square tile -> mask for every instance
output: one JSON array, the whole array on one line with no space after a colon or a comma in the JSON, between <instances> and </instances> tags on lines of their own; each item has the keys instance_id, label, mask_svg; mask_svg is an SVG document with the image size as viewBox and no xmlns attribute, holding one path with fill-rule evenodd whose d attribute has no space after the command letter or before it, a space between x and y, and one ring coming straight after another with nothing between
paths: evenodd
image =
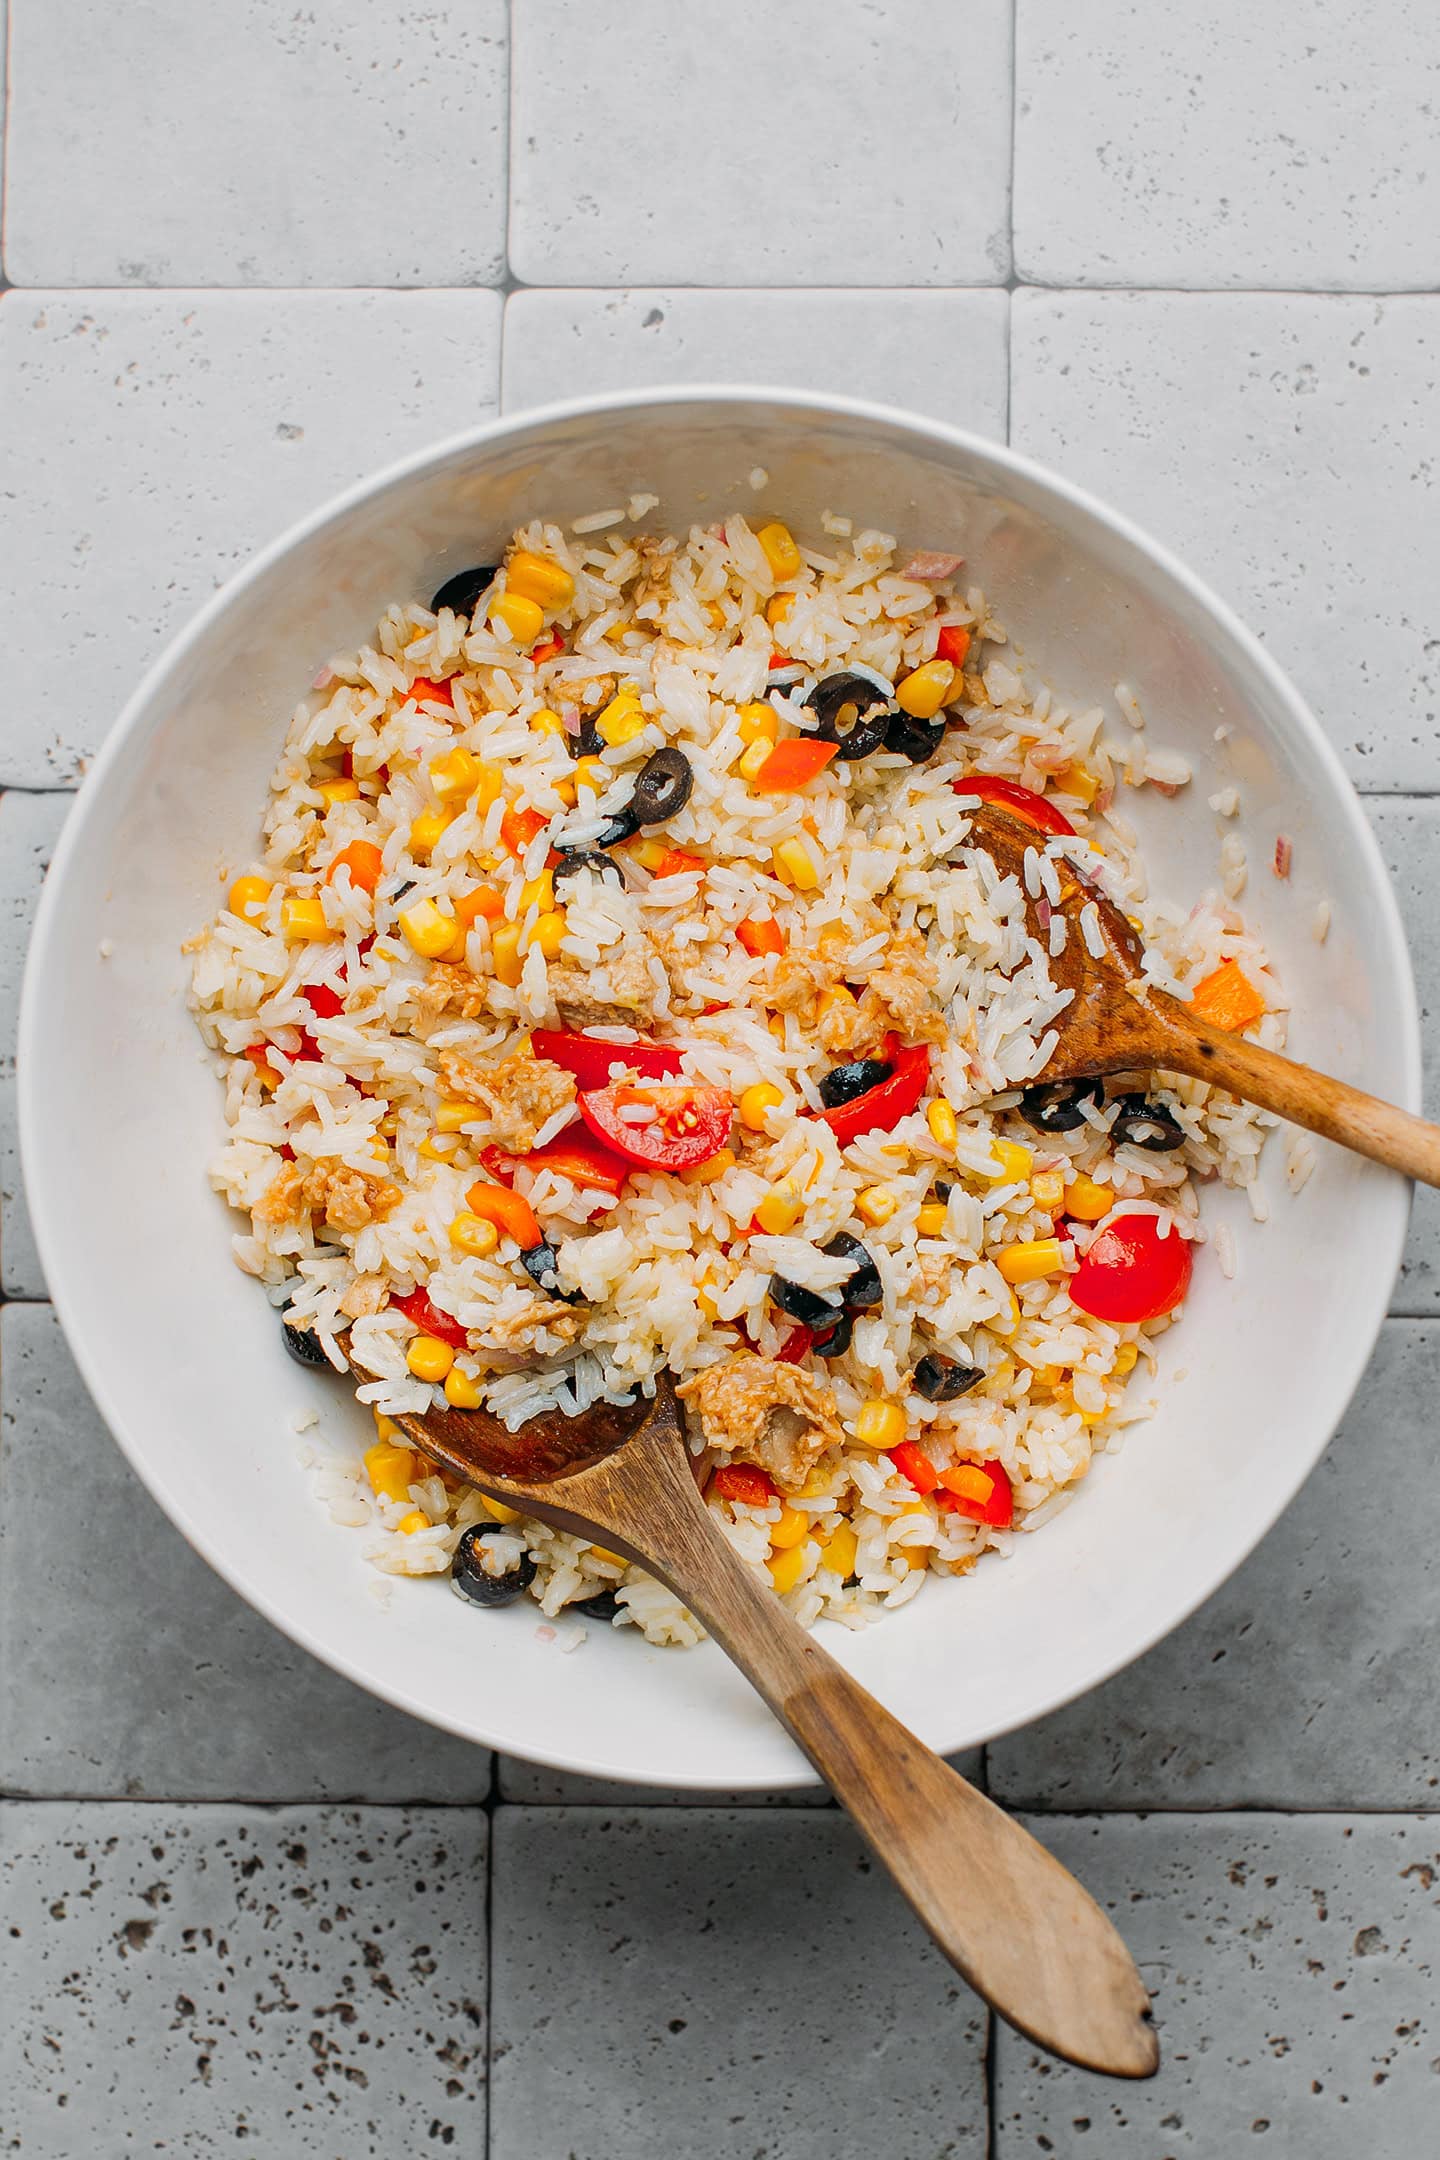
<instances>
[{"instance_id":1,"label":"square tile","mask_svg":"<svg viewBox=\"0 0 1440 2160\"><path fill-rule=\"evenodd\" d=\"M964 8L933 8L918 0L840 9L823 0L793 0L781 10L761 0L673 7L668 0L628 0L622 16L579 0L518 0L513 23L510 257L515 274L527 284L855 285L1000 284L1007 278L1011 99L1010 0L968 0ZM738 354L727 373L764 381L748 355Z\"/></svg>"},{"instance_id":2,"label":"square tile","mask_svg":"<svg viewBox=\"0 0 1440 2160\"><path fill-rule=\"evenodd\" d=\"M28 794L11 789L0 793L0 1279L5 1297L43 1297L44 1286L22 1188L18 1141L16 1090L16 1044L21 983L39 889L73 797L63 793Z\"/></svg>"},{"instance_id":3,"label":"square tile","mask_svg":"<svg viewBox=\"0 0 1440 2160\"><path fill-rule=\"evenodd\" d=\"M490 1754L406 1717L312 1659L241 1601L188 1546L143 1488L98 1419L48 1305L11 1305L0 1320L0 1789L34 1795L77 1794L111 1797L477 1801L490 1789Z\"/></svg>"},{"instance_id":4,"label":"square tile","mask_svg":"<svg viewBox=\"0 0 1440 2160\"><path fill-rule=\"evenodd\" d=\"M1041 293L1017 292L1012 309L1011 443L1106 497L1170 544L1242 611L1310 700L1358 784L1370 790L1434 792L1440 785L1440 728L1430 553L1421 538L1433 530L1432 479L1440 457L1440 300L1243 295Z\"/></svg>"},{"instance_id":5,"label":"square tile","mask_svg":"<svg viewBox=\"0 0 1440 2160\"><path fill-rule=\"evenodd\" d=\"M894 2160L980 2157L986 2152L985 2013L924 1935L847 1823L834 1811L501 1809L493 1820L491 2160L706 2160L827 2160L872 2153Z\"/></svg>"},{"instance_id":6,"label":"square tile","mask_svg":"<svg viewBox=\"0 0 1440 2160\"><path fill-rule=\"evenodd\" d=\"M116 11L90 0L11 0L12 82L5 267L10 282L33 286L408 286L498 283L504 261L507 37L505 0L455 0L418 10L398 10L386 0L257 0L216 8L165 0Z\"/></svg>"},{"instance_id":7,"label":"square tile","mask_svg":"<svg viewBox=\"0 0 1440 2160\"><path fill-rule=\"evenodd\" d=\"M1440 1630L1440 1574L1432 1560L1440 1535L1440 1485L1434 1475L1433 1393L1440 1332L1432 1323L1390 1321L1340 1432L1299 1496L1243 1567L1190 1621L1126 1671L1067 1708L990 1746L990 1790L1006 1804L1062 1808L1278 1806L1301 1809L1435 1807L1440 1796L1440 1705L1433 1683L1433 1645ZM1143 1427L1130 1444L1144 1448Z\"/></svg>"},{"instance_id":8,"label":"square tile","mask_svg":"<svg viewBox=\"0 0 1440 2160\"><path fill-rule=\"evenodd\" d=\"M1161 2047L1160 2070L1152 2080L1127 2086L1057 2063L997 2021L994 2160L1084 2160L1229 2160L1241 2153L1287 2160L1416 2160L1435 2149L1435 2040L1440 2007L1436 1873L1440 1863L1440 1829L1434 1817L1281 1817L1253 1814L1045 1821L1044 1838L1113 1913L1152 1992Z\"/></svg>"},{"instance_id":9,"label":"square tile","mask_svg":"<svg viewBox=\"0 0 1440 2160\"><path fill-rule=\"evenodd\" d=\"M1015 250L1020 276L1044 284L1388 290L1433 288L1440 279L1440 163L1435 156L1435 112L1440 93L1440 16L1422 0L1309 0L1300 20L1281 8L1217 0L1196 11L1160 9L1138 0L1088 0L1083 9L1056 7L1051 0L1019 0L1016 37Z\"/></svg>"},{"instance_id":10,"label":"square tile","mask_svg":"<svg viewBox=\"0 0 1440 2160\"><path fill-rule=\"evenodd\" d=\"M851 395L904 406L1003 440L1008 392L1008 294L996 291L728 291L649 290L520 292L506 301L502 404L508 411L565 397L676 382L713 383L744 374L767 384Z\"/></svg>"},{"instance_id":11,"label":"square tile","mask_svg":"<svg viewBox=\"0 0 1440 2160\"><path fill-rule=\"evenodd\" d=\"M76 2154L261 2152L291 2160L382 2160L431 2148L479 2156L485 2149L486 1819L482 1811L283 1809L5 1802L0 1893L8 1923L0 1933L0 2079L6 2148L34 2160L75 2160Z\"/></svg>"},{"instance_id":12,"label":"square tile","mask_svg":"<svg viewBox=\"0 0 1440 2160\"><path fill-rule=\"evenodd\" d=\"M0 497L13 507L7 524L10 604L27 633L7 640L0 695L8 721L0 747L0 785L71 785L162 644L254 550L342 486L496 409L501 305L494 293L188 294L9 292L0 301L0 390L8 420L0 445Z\"/></svg>"},{"instance_id":13,"label":"square tile","mask_svg":"<svg viewBox=\"0 0 1440 2160\"><path fill-rule=\"evenodd\" d=\"M1420 1010L1425 1072L1425 1113L1433 1119L1440 1114L1440 926L1435 903L1440 891L1440 802L1433 798L1371 799L1366 806L1394 884L1410 948ZM1392 1312L1417 1315L1440 1315L1440 1191L1417 1184L1404 1260L1391 1303Z\"/></svg>"}]
</instances>

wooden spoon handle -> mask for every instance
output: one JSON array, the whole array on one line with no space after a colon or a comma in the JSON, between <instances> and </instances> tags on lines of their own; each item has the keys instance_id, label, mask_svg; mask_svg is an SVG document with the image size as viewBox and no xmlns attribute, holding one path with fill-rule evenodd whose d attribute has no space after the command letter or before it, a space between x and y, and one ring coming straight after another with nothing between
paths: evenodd
<instances>
[{"instance_id":1,"label":"wooden spoon handle","mask_svg":"<svg viewBox=\"0 0 1440 2160\"><path fill-rule=\"evenodd\" d=\"M1156 1060L1210 1083L1426 1184L1440 1187L1440 1128L1373 1096L1201 1020L1176 1000L1155 996L1151 1006L1161 1007L1169 1041Z\"/></svg>"}]
</instances>

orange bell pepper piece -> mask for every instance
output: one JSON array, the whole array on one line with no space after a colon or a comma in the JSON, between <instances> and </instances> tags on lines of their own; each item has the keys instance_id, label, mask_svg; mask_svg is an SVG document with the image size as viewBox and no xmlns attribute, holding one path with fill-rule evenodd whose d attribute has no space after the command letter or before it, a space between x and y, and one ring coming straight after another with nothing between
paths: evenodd
<instances>
[{"instance_id":1,"label":"orange bell pepper piece","mask_svg":"<svg viewBox=\"0 0 1440 2160\"><path fill-rule=\"evenodd\" d=\"M1190 998L1190 1008L1197 1016L1222 1029L1233 1032L1243 1031L1259 1020L1267 1009L1264 998L1235 959L1225 962L1197 985Z\"/></svg>"}]
</instances>

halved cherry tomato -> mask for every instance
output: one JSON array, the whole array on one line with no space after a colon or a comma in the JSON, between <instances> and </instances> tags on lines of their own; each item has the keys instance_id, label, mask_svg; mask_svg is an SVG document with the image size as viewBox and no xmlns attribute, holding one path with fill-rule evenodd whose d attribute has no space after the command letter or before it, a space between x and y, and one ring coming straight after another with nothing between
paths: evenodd
<instances>
[{"instance_id":1,"label":"halved cherry tomato","mask_svg":"<svg viewBox=\"0 0 1440 2160\"><path fill-rule=\"evenodd\" d=\"M906 1441L891 1449L885 1451L890 1462L922 1496L933 1492L939 1483L939 1476L929 1459L917 1444Z\"/></svg>"},{"instance_id":2,"label":"halved cherry tomato","mask_svg":"<svg viewBox=\"0 0 1440 2160\"><path fill-rule=\"evenodd\" d=\"M324 1019L338 1016L344 1009L344 997L329 985L315 984L307 986L301 994L317 1018Z\"/></svg>"},{"instance_id":3,"label":"halved cherry tomato","mask_svg":"<svg viewBox=\"0 0 1440 2160\"><path fill-rule=\"evenodd\" d=\"M737 925L736 935L746 952L753 956L760 956L769 953L782 954L786 949L786 935L773 919L746 919Z\"/></svg>"},{"instance_id":4,"label":"halved cherry tomato","mask_svg":"<svg viewBox=\"0 0 1440 2160\"><path fill-rule=\"evenodd\" d=\"M380 848L365 840L356 840L340 850L332 860L326 872L326 883L332 883L342 868L348 870L352 886L374 894L384 865Z\"/></svg>"},{"instance_id":5,"label":"halved cherry tomato","mask_svg":"<svg viewBox=\"0 0 1440 2160\"><path fill-rule=\"evenodd\" d=\"M500 826L500 838L503 845L517 860L524 856L530 844L546 827L548 819L534 809L519 809L509 804L503 814Z\"/></svg>"},{"instance_id":6,"label":"halved cherry tomato","mask_svg":"<svg viewBox=\"0 0 1440 2160\"><path fill-rule=\"evenodd\" d=\"M760 766L751 784L757 792L793 792L806 785L840 753L838 743L824 741L814 736L802 736L778 742Z\"/></svg>"},{"instance_id":7,"label":"halved cherry tomato","mask_svg":"<svg viewBox=\"0 0 1440 2160\"><path fill-rule=\"evenodd\" d=\"M1073 836L1076 829L1063 814L1045 798L1020 784L998 776L975 774L953 783L956 793L975 797L1003 808L1022 821L1046 833Z\"/></svg>"},{"instance_id":8,"label":"halved cherry tomato","mask_svg":"<svg viewBox=\"0 0 1440 2160\"><path fill-rule=\"evenodd\" d=\"M491 1175L508 1186L518 1169L550 1169L580 1186L605 1191L618 1198L629 1174L631 1165L587 1130L573 1126L525 1156L512 1156L495 1147L482 1149L479 1161Z\"/></svg>"},{"instance_id":9,"label":"halved cherry tomato","mask_svg":"<svg viewBox=\"0 0 1440 2160\"><path fill-rule=\"evenodd\" d=\"M436 1337L457 1349L466 1349L468 1345L468 1332L455 1318L434 1306L423 1289L418 1288L407 1296L392 1296L391 1304L413 1322L422 1332Z\"/></svg>"},{"instance_id":10,"label":"halved cherry tomato","mask_svg":"<svg viewBox=\"0 0 1440 2160\"><path fill-rule=\"evenodd\" d=\"M957 668L962 667L970 648L972 637L970 630L961 625L942 625L938 636L936 657L949 662Z\"/></svg>"},{"instance_id":11,"label":"halved cherry tomato","mask_svg":"<svg viewBox=\"0 0 1440 2160\"><path fill-rule=\"evenodd\" d=\"M1186 1296L1192 1272L1192 1243L1173 1228L1162 1238L1155 1216L1137 1214L1121 1216L1095 1238L1066 1284L1073 1304L1095 1317L1109 1323L1139 1323L1171 1312Z\"/></svg>"},{"instance_id":12,"label":"halved cherry tomato","mask_svg":"<svg viewBox=\"0 0 1440 2160\"><path fill-rule=\"evenodd\" d=\"M530 1037L534 1057L559 1065L574 1076L580 1091L603 1089L609 1084L611 1065L618 1064L647 1079L666 1079L678 1075L682 1069L680 1052L671 1045L644 1041L625 1044L610 1042L578 1031L535 1029Z\"/></svg>"},{"instance_id":13,"label":"halved cherry tomato","mask_svg":"<svg viewBox=\"0 0 1440 2160\"><path fill-rule=\"evenodd\" d=\"M727 1144L733 1116L733 1099L727 1090L703 1086L641 1086L626 1082L579 1094L581 1116L596 1135L628 1160L652 1169L678 1172L708 1160ZM645 1110L645 1121L629 1122L622 1113L627 1110Z\"/></svg>"},{"instance_id":14,"label":"halved cherry tomato","mask_svg":"<svg viewBox=\"0 0 1440 2160\"><path fill-rule=\"evenodd\" d=\"M925 1091L929 1073L930 1051L926 1044L900 1050L897 1038L886 1036L883 1055L893 1068L889 1077L852 1100L818 1115L829 1125L841 1147L874 1130L890 1130L916 1107Z\"/></svg>"},{"instance_id":15,"label":"halved cherry tomato","mask_svg":"<svg viewBox=\"0 0 1440 2160\"><path fill-rule=\"evenodd\" d=\"M732 1462L717 1469L712 1480L713 1488L719 1497L750 1506L763 1506L778 1496L777 1488L765 1472L756 1465Z\"/></svg>"},{"instance_id":16,"label":"halved cherry tomato","mask_svg":"<svg viewBox=\"0 0 1440 2160\"><path fill-rule=\"evenodd\" d=\"M449 682L438 682L428 678L418 677L411 685L409 696L418 701L438 702L453 707L453 692Z\"/></svg>"},{"instance_id":17,"label":"halved cherry tomato","mask_svg":"<svg viewBox=\"0 0 1440 2160\"><path fill-rule=\"evenodd\" d=\"M936 1501L939 1508L997 1527L1009 1527L1013 1520L1013 1491L1007 1474L998 1459L988 1459L980 1465L962 1465L940 1473Z\"/></svg>"}]
</instances>

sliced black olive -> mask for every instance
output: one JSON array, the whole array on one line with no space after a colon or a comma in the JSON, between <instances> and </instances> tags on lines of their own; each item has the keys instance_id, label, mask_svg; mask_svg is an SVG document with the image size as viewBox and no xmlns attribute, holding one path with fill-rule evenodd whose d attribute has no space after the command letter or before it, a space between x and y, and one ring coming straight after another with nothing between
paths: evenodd
<instances>
[{"instance_id":1,"label":"sliced black olive","mask_svg":"<svg viewBox=\"0 0 1440 2160\"><path fill-rule=\"evenodd\" d=\"M599 849L608 849L634 837L640 828L640 824L631 807L627 805L618 811L610 815L595 838L595 846Z\"/></svg>"},{"instance_id":2,"label":"sliced black olive","mask_svg":"<svg viewBox=\"0 0 1440 2160\"><path fill-rule=\"evenodd\" d=\"M565 1608L567 1612L585 1616L598 1621L611 1622L621 1609L617 1596L612 1589L607 1589L591 1597L571 1604Z\"/></svg>"},{"instance_id":3,"label":"sliced black olive","mask_svg":"<svg viewBox=\"0 0 1440 2160\"><path fill-rule=\"evenodd\" d=\"M404 880L388 896L391 902L397 902L414 887L416 880Z\"/></svg>"},{"instance_id":4,"label":"sliced black olive","mask_svg":"<svg viewBox=\"0 0 1440 2160\"><path fill-rule=\"evenodd\" d=\"M883 1297L883 1289L877 1266L869 1252L862 1243L847 1233L838 1234L820 1248L828 1257L848 1257L854 1262L854 1272L841 1287L841 1296L845 1308L851 1312L868 1310L881 1304Z\"/></svg>"},{"instance_id":5,"label":"sliced black olive","mask_svg":"<svg viewBox=\"0 0 1440 2160\"><path fill-rule=\"evenodd\" d=\"M521 1253L521 1263L536 1285L549 1296L568 1303L577 1302L581 1293L561 1289L558 1271L558 1258L553 1247L547 1242L543 1242Z\"/></svg>"},{"instance_id":6,"label":"sliced black olive","mask_svg":"<svg viewBox=\"0 0 1440 2160\"><path fill-rule=\"evenodd\" d=\"M886 751L906 757L912 764L919 765L928 761L940 747L946 731L944 721L921 722L897 710L889 715L884 741Z\"/></svg>"},{"instance_id":7,"label":"sliced black olive","mask_svg":"<svg viewBox=\"0 0 1440 2160\"><path fill-rule=\"evenodd\" d=\"M891 1077L893 1065L884 1059L857 1059L834 1068L818 1083L818 1091L822 1102L827 1109L834 1109L861 1096Z\"/></svg>"},{"instance_id":8,"label":"sliced black olive","mask_svg":"<svg viewBox=\"0 0 1440 2160\"><path fill-rule=\"evenodd\" d=\"M501 1525L471 1525L460 1536L453 1559L452 1588L469 1603L492 1609L510 1604L523 1594L536 1575L536 1563L528 1553L523 1553L517 1563L502 1574L496 1575L485 1568L482 1558L483 1544L494 1538L512 1536L512 1531Z\"/></svg>"},{"instance_id":9,"label":"sliced black olive","mask_svg":"<svg viewBox=\"0 0 1440 2160\"><path fill-rule=\"evenodd\" d=\"M837 743L845 759L855 761L873 753L885 745L890 719L889 693L858 673L844 672L822 679L807 696L803 705L817 716L815 732L821 739Z\"/></svg>"},{"instance_id":10,"label":"sliced black olive","mask_svg":"<svg viewBox=\"0 0 1440 2160\"><path fill-rule=\"evenodd\" d=\"M294 1361L306 1368L333 1369L315 1331L292 1324L282 1313L282 1336L285 1349Z\"/></svg>"},{"instance_id":11,"label":"sliced black olive","mask_svg":"<svg viewBox=\"0 0 1440 2160\"><path fill-rule=\"evenodd\" d=\"M953 1181L942 1178L938 1178L934 1180L932 1189L936 1199L942 1203L947 1202L954 1188Z\"/></svg>"},{"instance_id":12,"label":"sliced black olive","mask_svg":"<svg viewBox=\"0 0 1440 2160\"><path fill-rule=\"evenodd\" d=\"M1183 1128L1168 1108L1160 1104L1151 1104L1141 1093L1123 1095L1111 1129L1111 1141L1129 1144L1150 1152L1169 1152L1183 1146L1185 1137Z\"/></svg>"},{"instance_id":13,"label":"sliced black olive","mask_svg":"<svg viewBox=\"0 0 1440 2160\"><path fill-rule=\"evenodd\" d=\"M648 827L668 822L684 808L693 791L694 773L689 759L678 748L668 745L653 752L638 773L628 808L639 826Z\"/></svg>"},{"instance_id":14,"label":"sliced black olive","mask_svg":"<svg viewBox=\"0 0 1440 2160\"><path fill-rule=\"evenodd\" d=\"M854 1325L853 1316L847 1311L825 1329L813 1331L812 1350L816 1355L827 1358L843 1356L851 1346Z\"/></svg>"},{"instance_id":15,"label":"sliced black olive","mask_svg":"<svg viewBox=\"0 0 1440 2160\"><path fill-rule=\"evenodd\" d=\"M955 1399L971 1390L985 1378L984 1371L932 1353L922 1357L915 1367L911 1383L915 1392L930 1402L942 1402Z\"/></svg>"},{"instance_id":16,"label":"sliced black olive","mask_svg":"<svg viewBox=\"0 0 1440 2160\"><path fill-rule=\"evenodd\" d=\"M601 757L608 746L599 732L597 722L593 716L582 720L576 739L576 757Z\"/></svg>"},{"instance_id":17,"label":"sliced black olive","mask_svg":"<svg viewBox=\"0 0 1440 2160\"><path fill-rule=\"evenodd\" d=\"M624 887L624 877L619 865L609 856L596 850L576 849L557 850L559 858L553 868L553 884L558 887L563 879L588 868L598 876L608 874Z\"/></svg>"},{"instance_id":18,"label":"sliced black olive","mask_svg":"<svg viewBox=\"0 0 1440 2160\"><path fill-rule=\"evenodd\" d=\"M458 615L471 616L484 592L493 582L498 573L496 566L480 566L460 571L445 581L432 597L430 604L431 612L437 613L443 608L449 608Z\"/></svg>"},{"instance_id":19,"label":"sliced black olive","mask_svg":"<svg viewBox=\"0 0 1440 2160\"><path fill-rule=\"evenodd\" d=\"M1097 1100L1101 1091L1101 1079L1092 1076L1080 1080L1042 1084L1024 1089L1018 1110L1024 1119L1041 1131L1056 1133L1074 1130L1086 1122L1081 1105Z\"/></svg>"},{"instance_id":20,"label":"sliced black olive","mask_svg":"<svg viewBox=\"0 0 1440 2160\"><path fill-rule=\"evenodd\" d=\"M772 1276L769 1288L770 1296L783 1312L820 1334L824 1333L841 1318L843 1308L812 1291L776 1274Z\"/></svg>"}]
</instances>

